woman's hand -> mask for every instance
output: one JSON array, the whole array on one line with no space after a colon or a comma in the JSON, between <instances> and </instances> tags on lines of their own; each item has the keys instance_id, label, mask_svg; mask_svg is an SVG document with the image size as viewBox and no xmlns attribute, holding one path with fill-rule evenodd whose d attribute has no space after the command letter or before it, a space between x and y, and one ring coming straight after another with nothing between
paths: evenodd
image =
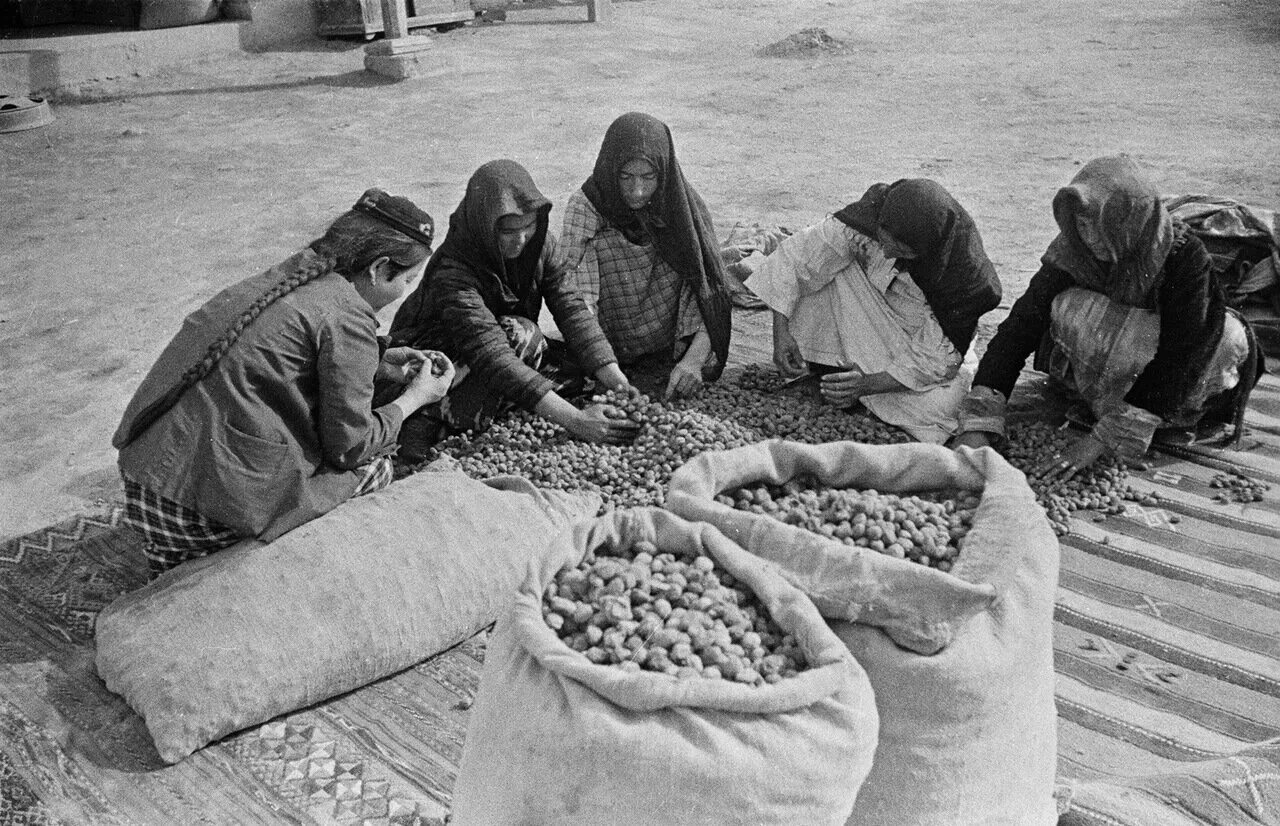
<instances>
[{"instance_id":1,"label":"woman's hand","mask_svg":"<svg viewBox=\"0 0 1280 826\"><path fill-rule=\"evenodd\" d=\"M386 350L376 372L376 378L392 381L399 384L408 384L429 359L426 352L415 348L405 347L394 347Z\"/></svg>"},{"instance_id":2,"label":"woman's hand","mask_svg":"<svg viewBox=\"0 0 1280 826\"><path fill-rule=\"evenodd\" d=\"M676 364L672 370L664 393L663 400L668 401L693 394L703 386L703 378L700 364L689 364L690 359L686 358Z\"/></svg>"},{"instance_id":3,"label":"woman's hand","mask_svg":"<svg viewBox=\"0 0 1280 826\"><path fill-rule=\"evenodd\" d=\"M707 363L711 348L709 335L704 327L696 332L682 356L671 372L664 394L664 402L696 392L703 385L702 366Z\"/></svg>"},{"instance_id":4,"label":"woman's hand","mask_svg":"<svg viewBox=\"0 0 1280 826\"><path fill-rule=\"evenodd\" d=\"M774 311L773 316L773 362L781 374L787 377L796 377L807 371L808 366L794 337L790 334L787 317Z\"/></svg>"},{"instance_id":5,"label":"woman's hand","mask_svg":"<svg viewBox=\"0 0 1280 826\"><path fill-rule=\"evenodd\" d=\"M846 371L824 374L820 380L820 396L828 403L841 408L847 408L865 396L893 392L898 392L909 389L887 372L867 374L855 366Z\"/></svg>"},{"instance_id":6,"label":"woman's hand","mask_svg":"<svg viewBox=\"0 0 1280 826\"><path fill-rule=\"evenodd\" d=\"M454 365L448 357L437 351L422 351L423 359L419 362L404 394L419 401L418 407L433 403L443 398L448 392L454 379L456 371Z\"/></svg>"},{"instance_id":7,"label":"woman's hand","mask_svg":"<svg viewBox=\"0 0 1280 826\"><path fill-rule=\"evenodd\" d=\"M856 367L847 371L824 374L820 380L820 394L822 399L829 404L842 408L848 407L857 402L862 396L870 393L873 389L867 375Z\"/></svg>"},{"instance_id":8,"label":"woman's hand","mask_svg":"<svg viewBox=\"0 0 1280 826\"><path fill-rule=\"evenodd\" d=\"M950 447L953 449L960 447L978 448L991 446L992 442L989 434L983 431L966 431L957 435L951 442Z\"/></svg>"},{"instance_id":9,"label":"woman's hand","mask_svg":"<svg viewBox=\"0 0 1280 826\"><path fill-rule=\"evenodd\" d=\"M1107 452L1106 446L1091 434L1083 434L1059 456L1046 459L1034 468L1031 475L1047 482L1070 480L1079 472L1088 468L1103 455Z\"/></svg>"},{"instance_id":10,"label":"woman's hand","mask_svg":"<svg viewBox=\"0 0 1280 826\"><path fill-rule=\"evenodd\" d=\"M604 365L595 371L595 377L599 383L609 390L632 393L634 389L616 361Z\"/></svg>"},{"instance_id":11,"label":"woman's hand","mask_svg":"<svg viewBox=\"0 0 1280 826\"><path fill-rule=\"evenodd\" d=\"M623 445L632 442L638 433L640 425L628 418L625 412L619 408L606 404L597 404L586 407L564 424L567 431L575 438L590 442L597 443Z\"/></svg>"},{"instance_id":12,"label":"woman's hand","mask_svg":"<svg viewBox=\"0 0 1280 826\"><path fill-rule=\"evenodd\" d=\"M407 418L425 405L439 401L447 394L456 375L455 367L448 357L436 351L413 351L422 354L420 359L406 360L403 364L413 373L401 394L391 403L400 408L403 418Z\"/></svg>"}]
</instances>

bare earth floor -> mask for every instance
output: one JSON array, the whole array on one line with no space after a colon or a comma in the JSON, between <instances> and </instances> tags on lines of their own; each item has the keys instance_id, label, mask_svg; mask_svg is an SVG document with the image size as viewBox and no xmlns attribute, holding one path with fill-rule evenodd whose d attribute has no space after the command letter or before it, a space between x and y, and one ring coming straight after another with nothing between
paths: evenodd
<instances>
[{"instance_id":1,"label":"bare earth floor","mask_svg":"<svg viewBox=\"0 0 1280 826\"><path fill-rule=\"evenodd\" d=\"M225 284L270 266L310 240L371 184L412 196L444 223L473 168L494 157L512 157L527 165L548 196L560 204L587 175L606 124L627 109L648 110L671 124L686 173L709 203L722 233L739 220L802 226L857 196L871 182L920 175L938 178L973 212L1006 286L1006 304L1020 293L1054 230L1048 205L1053 193L1090 156L1128 151L1166 192L1210 192L1274 207L1280 190L1280 14L1269 0L1073 0L1066 2L807 0L646 0L619 3L611 26L586 25L582 8L512 14L508 23L459 30L437 38L428 77L388 84L363 73L361 48L346 42L293 52L227 55L157 76L101 85L72 100L55 101L56 123L43 129L0 136L0 426L0 537L29 532L115 496L118 484L109 439L129 394L184 315ZM845 52L786 58L758 56L757 49L814 25L847 43Z\"/></svg>"}]
</instances>

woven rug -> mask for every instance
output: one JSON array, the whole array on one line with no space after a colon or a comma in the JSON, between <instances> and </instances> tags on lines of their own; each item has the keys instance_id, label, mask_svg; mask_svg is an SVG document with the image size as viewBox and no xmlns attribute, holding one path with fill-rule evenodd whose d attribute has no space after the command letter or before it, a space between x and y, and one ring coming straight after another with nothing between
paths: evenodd
<instances>
[{"instance_id":1,"label":"woven rug","mask_svg":"<svg viewBox=\"0 0 1280 826\"><path fill-rule=\"evenodd\" d=\"M226 738L173 767L161 764L140 719L95 677L90 631L95 614L112 598L144 581L136 536L117 525L118 510L110 508L3 544L0 561L0 823L439 823L446 815L483 654L481 637L376 684ZM1253 396L1244 451L1194 448L1160 452L1132 481L1159 501L1110 518L1081 511L1064 539L1055 646L1058 675L1059 770L1065 791L1101 781L1140 776L1230 802L1231 817L1214 823L1273 823L1280 806L1280 774L1258 766L1247 746L1280 736L1280 382L1267 376ZM1215 477L1236 471L1272 486L1259 502L1216 501ZM1214 768L1193 784L1179 778L1206 766ZM1035 401L1034 381L1024 395L1024 408Z\"/></svg>"},{"instance_id":2,"label":"woven rug","mask_svg":"<svg viewBox=\"0 0 1280 826\"><path fill-rule=\"evenodd\" d=\"M1082 512L1063 541L1055 632L1060 778L1065 824L1280 824L1280 703L1280 382L1267 375L1252 396L1241 451L1198 447L1157 450L1149 469L1133 472L1132 486L1156 496L1157 505L1130 505L1123 516L1106 517ZM1239 501L1224 484L1240 474L1269 487L1258 501Z\"/></svg>"},{"instance_id":3,"label":"woven rug","mask_svg":"<svg viewBox=\"0 0 1280 826\"><path fill-rule=\"evenodd\" d=\"M293 823L442 824L462 747L467 711L477 686L484 641L479 636L409 670L351 693L228 737L172 767L162 764L142 722L119 697L106 691L93 669L92 619L115 596L143 583L145 567L136 535L118 525L118 507L4 543L0 557L0 824L54 824Z\"/></svg>"},{"instance_id":4,"label":"woven rug","mask_svg":"<svg viewBox=\"0 0 1280 826\"><path fill-rule=\"evenodd\" d=\"M1129 506L1128 513L1096 522L1090 514L1074 521L1072 533L1064 538L1055 645L1060 723L1060 773L1075 778L1156 774L1177 770L1182 764L1232 754L1249 744L1280 736L1280 384L1269 375L1255 392L1247 421L1249 432L1240 452L1200 447L1158 451L1149 470L1134 473L1133 486L1157 496L1157 506ZM1258 502L1216 501L1231 489L1213 486L1234 472L1271 486Z\"/></svg>"}]
</instances>

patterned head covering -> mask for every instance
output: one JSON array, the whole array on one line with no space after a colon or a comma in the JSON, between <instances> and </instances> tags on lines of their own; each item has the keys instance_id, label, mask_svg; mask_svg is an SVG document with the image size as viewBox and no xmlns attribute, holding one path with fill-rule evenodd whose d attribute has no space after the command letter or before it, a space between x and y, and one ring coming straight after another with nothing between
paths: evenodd
<instances>
[{"instance_id":1,"label":"patterned head covering","mask_svg":"<svg viewBox=\"0 0 1280 826\"><path fill-rule=\"evenodd\" d=\"M354 205L351 210L369 215L425 246L429 251L432 247L434 236L434 222L431 216L406 198L391 195L379 188L372 188L366 191Z\"/></svg>"},{"instance_id":2,"label":"patterned head covering","mask_svg":"<svg viewBox=\"0 0 1280 826\"><path fill-rule=\"evenodd\" d=\"M581 189L604 219L636 244L653 243L658 256L672 267L692 288L718 364L708 371L708 379L717 378L726 363L731 333L731 303L727 277L709 212L704 202L686 180L677 159L669 127L650 115L632 111L617 118L608 128L591 175ZM634 211L624 203L618 175L627 163L638 158L649 162L659 175L658 187L647 206Z\"/></svg>"},{"instance_id":3,"label":"patterned head covering","mask_svg":"<svg viewBox=\"0 0 1280 826\"><path fill-rule=\"evenodd\" d=\"M1130 157L1122 156L1097 158L1085 164L1069 184L1058 191L1053 200L1053 212L1060 231L1042 257L1042 262L1069 273L1079 285L1102 293L1118 303L1150 309L1174 238L1173 223L1156 191ZM1077 226L1077 218L1091 223L1108 248L1113 261L1100 261L1081 238Z\"/></svg>"},{"instance_id":4,"label":"patterned head covering","mask_svg":"<svg viewBox=\"0 0 1280 826\"><path fill-rule=\"evenodd\" d=\"M875 238L880 228L914 251L917 257L900 262L924 295L945 335L962 355L970 347L979 316L999 305L1002 287L993 265L986 254L977 227L969 214L940 184L927 179L901 179L892 184L876 183L860 199L834 214L837 219L868 237Z\"/></svg>"}]
</instances>

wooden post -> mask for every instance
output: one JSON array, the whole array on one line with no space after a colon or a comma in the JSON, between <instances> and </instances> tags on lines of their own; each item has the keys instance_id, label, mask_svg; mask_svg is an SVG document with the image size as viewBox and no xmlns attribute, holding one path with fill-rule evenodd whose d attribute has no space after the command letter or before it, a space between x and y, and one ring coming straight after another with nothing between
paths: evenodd
<instances>
[{"instance_id":1,"label":"wooden post","mask_svg":"<svg viewBox=\"0 0 1280 826\"><path fill-rule=\"evenodd\" d=\"M424 36L410 36L405 0L381 0L383 16L384 39L366 45L364 63L367 71L397 79L406 79L421 74L423 52L431 48L431 38Z\"/></svg>"},{"instance_id":2,"label":"wooden post","mask_svg":"<svg viewBox=\"0 0 1280 826\"><path fill-rule=\"evenodd\" d=\"M408 18L406 7L406 0L381 0L384 30L386 40L409 37Z\"/></svg>"},{"instance_id":3,"label":"wooden post","mask_svg":"<svg viewBox=\"0 0 1280 826\"><path fill-rule=\"evenodd\" d=\"M588 0L588 22L605 23L609 23L612 18L612 0Z\"/></svg>"}]
</instances>

